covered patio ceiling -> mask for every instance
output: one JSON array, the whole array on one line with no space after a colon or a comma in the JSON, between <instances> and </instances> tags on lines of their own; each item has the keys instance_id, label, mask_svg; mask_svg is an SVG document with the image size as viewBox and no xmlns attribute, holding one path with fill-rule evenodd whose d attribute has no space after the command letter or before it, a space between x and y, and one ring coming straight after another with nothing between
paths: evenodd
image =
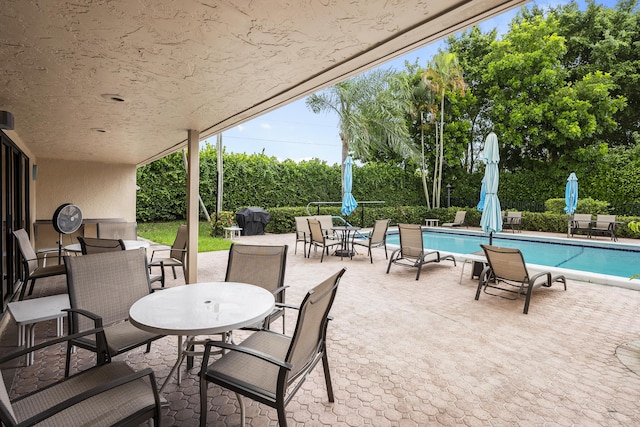
<instances>
[{"instance_id":1,"label":"covered patio ceiling","mask_svg":"<svg viewBox=\"0 0 640 427\"><path fill-rule=\"evenodd\" d=\"M0 110L10 111L15 116L15 130L6 133L29 147L38 158L44 158L142 165L186 146L188 129L199 131L201 138L213 135L449 35L523 4L529 0L450 0L274 1L114 0L49 1L9 0L0 9L0 65L4 83L0 88Z\"/></svg>"}]
</instances>

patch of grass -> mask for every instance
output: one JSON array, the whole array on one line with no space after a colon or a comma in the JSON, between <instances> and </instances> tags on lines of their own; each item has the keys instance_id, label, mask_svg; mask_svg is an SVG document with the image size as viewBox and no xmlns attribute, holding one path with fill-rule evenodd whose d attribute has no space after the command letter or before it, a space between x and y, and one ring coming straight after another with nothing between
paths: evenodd
<instances>
[{"instance_id":1,"label":"patch of grass","mask_svg":"<svg viewBox=\"0 0 640 427\"><path fill-rule=\"evenodd\" d=\"M175 239L178 227L187 222L179 221L173 221L169 222L162 222L138 223L138 235L154 242L170 246ZM211 227L209 223L204 221L199 223L199 237L198 252L206 252L224 250L228 250L231 245L231 241L223 238L215 238L210 235Z\"/></svg>"}]
</instances>

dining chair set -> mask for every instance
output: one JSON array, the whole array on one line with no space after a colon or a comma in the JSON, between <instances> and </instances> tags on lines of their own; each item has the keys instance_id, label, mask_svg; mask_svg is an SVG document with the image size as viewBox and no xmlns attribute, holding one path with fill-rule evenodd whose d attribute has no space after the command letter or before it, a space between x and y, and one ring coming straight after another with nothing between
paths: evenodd
<instances>
[{"instance_id":1,"label":"dining chair set","mask_svg":"<svg viewBox=\"0 0 640 427\"><path fill-rule=\"evenodd\" d=\"M112 239L110 244L83 239L84 256L64 256L64 262L70 305L68 311L68 335L0 358L0 362L14 359L46 346L63 343L67 346L64 377L52 385L12 400L0 380L0 422L9 426L42 422L48 425L130 425L152 420L154 425L161 425L161 399L153 370L148 368L136 372L125 363L111 360L116 356L141 346L148 352L153 342L164 336L135 327L128 316L130 307L153 292L149 278L149 262L144 249L123 250L122 239ZM209 384L216 384L235 393L239 401L243 426L245 417L241 395L276 408L280 426L287 426L285 407L300 389L309 372L322 362L328 400L334 400L326 346L326 338L329 315L344 268L339 270L309 290L299 306L286 303L284 279L288 246L270 246L231 244L224 282L239 282L267 289L274 297L274 308L262 321L247 330L250 335L239 343L235 343L231 331L218 340L205 339L200 374L200 425L205 426L210 408L208 394ZM96 366L73 374L74 348L95 353ZM285 335L285 311L296 311L295 327L291 335ZM270 329L279 319L282 323L282 332ZM211 360L214 352L222 353L221 357ZM170 266L167 262L156 264L164 268Z\"/></svg>"}]
</instances>

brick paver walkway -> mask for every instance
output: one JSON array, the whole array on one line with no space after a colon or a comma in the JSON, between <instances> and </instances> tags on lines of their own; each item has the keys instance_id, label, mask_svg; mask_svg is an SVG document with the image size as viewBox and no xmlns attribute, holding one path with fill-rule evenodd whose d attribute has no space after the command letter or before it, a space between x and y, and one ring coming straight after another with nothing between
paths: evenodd
<instances>
[{"instance_id":1,"label":"brick paver walkway","mask_svg":"<svg viewBox=\"0 0 640 427\"><path fill-rule=\"evenodd\" d=\"M295 255L293 234L241 237L238 241L262 244L290 244L286 274L287 302L298 303L309 288L341 267L347 268L337 295L328 332L328 352L336 401L328 403L321 368L317 368L287 407L288 423L293 426L540 426L640 426L640 291L569 280L566 293L561 286L534 289L529 315L522 315L523 299L511 301L483 294L477 302L474 298L478 281L469 279L468 268L460 285L460 264L455 268L451 262L425 265L419 282L415 280L415 270L394 266L387 275L383 249L374 249L374 263L363 253L352 260L329 256L321 264L319 253L304 259L300 245ZM172 381L164 392L169 404L163 411L165 425L195 426L199 422L198 363L178 384ZM38 354L32 367L18 369L11 392L13 396L25 392L61 374L64 366L64 350L55 348L45 354ZM168 337L154 343L148 355L141 348L119 357L137 368L152 367L162 382L176 358L176 337ZM209 386L209 426L237 426L241 422L235 394ZM199 254L199 281L224 280L227 252ZM276 410L246 399L248 426L277 426ZM3 353L14 343L15 325L4 321ZM90 366L94 358L81 350L73 357L76 368ZM36 327L38 341L55 334L54 322ZM47 288L56 293L65 288L63 280ZM286 317L289 333L295 325L294 312ZM176 282L172 280L171 286L184 283L181 274Z\"/></svg>"}]
</instances>

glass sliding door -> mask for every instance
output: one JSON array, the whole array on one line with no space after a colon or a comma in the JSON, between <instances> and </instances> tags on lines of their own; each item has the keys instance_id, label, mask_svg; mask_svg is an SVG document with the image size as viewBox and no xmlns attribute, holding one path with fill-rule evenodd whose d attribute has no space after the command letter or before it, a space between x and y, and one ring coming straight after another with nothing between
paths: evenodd
<instances>
[{"instance_id":1,"label":"glass sliding door","mask_svg":"<svg viewBox=\"0 0 640 427\"><path fill-rule=\"evenodd\" d=\"M5 134L0 132L1 145L0 154L0 162L2 166L1 181L0 214L2 221L2 234L0 238L0 245L2 249L2 262L0 266L2 277L2 285L0 289L0 298L1 302L0 309L3 313L7 303L15 292L20 280L22 267L17 245L11 231L24 227L30 233L29 220L30 216L29 207L29 160L23 152L17 148Z\"/></svg>"}]
</instances>

